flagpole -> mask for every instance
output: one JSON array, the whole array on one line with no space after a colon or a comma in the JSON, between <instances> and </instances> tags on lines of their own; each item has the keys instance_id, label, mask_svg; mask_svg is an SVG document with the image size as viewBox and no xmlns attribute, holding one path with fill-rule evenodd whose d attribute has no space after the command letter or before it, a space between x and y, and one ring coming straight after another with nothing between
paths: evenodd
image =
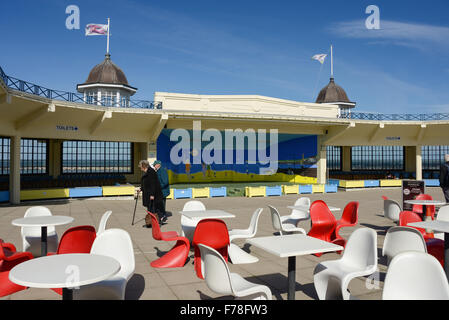
<instances>
[{"instance_id":1,"label":"flagpole","mask_svg":"<svg viewBox=\"0 0 449 320\"><path fill-rule=\"evenodd\" d=\"M108 26L107 41L107 55L109 55L109 39L110 31L109 33L110 25L110 18L106 19L108 20Z\"/></svg>"},{"instance_id":2,"label":"flagpole","mask_svg":"<svg viewBox=\"0 0 449 320\"><path fill-rule=\"evenodd\" d=\"M333 67L333 47L331 44L331 78L335 77L334 76Z\"/></svg>"}]
</instances>

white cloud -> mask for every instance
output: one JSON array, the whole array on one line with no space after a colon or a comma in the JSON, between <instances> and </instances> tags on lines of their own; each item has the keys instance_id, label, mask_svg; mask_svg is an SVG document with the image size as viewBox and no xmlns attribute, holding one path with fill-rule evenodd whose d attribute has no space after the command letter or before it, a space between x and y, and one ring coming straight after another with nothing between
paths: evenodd
<instances>
[{"instance_id":1,"label":"white cloud","mask_svg":"<svg viewBox=\"0 0 449 320\"><path fill-rule=\"evenodd\" d=\"M387 43L402 46L412 47L426 51L438 48L441 49L449 49L449 28L445 27L422 24L414 23L409 23L385 20L381 20L380 26L380 30L371 29L367 29L364 20L357 20L335 23L330 29L331 32L340 36L348 38L361 39L368 39L374 41L374 43Z\"/></svg>"}]
</instances>

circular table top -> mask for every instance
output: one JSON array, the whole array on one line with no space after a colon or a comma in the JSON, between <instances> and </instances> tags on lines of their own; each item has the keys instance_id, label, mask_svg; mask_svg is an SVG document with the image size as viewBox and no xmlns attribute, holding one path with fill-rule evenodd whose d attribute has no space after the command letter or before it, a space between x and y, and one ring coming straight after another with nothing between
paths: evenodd
<instances>
[{"instance_id":1,"label":"circular table top","mask_svg":"<svg viewBox=\"0 0 449 320\"><path fill-rule=\"evenodd\" d=\"M107 256L91 254L59 254L37 258L23 262L13 268L9 273L9 279L13 282L22 286L38 288L70 288L95 283L106 279L117 273L120 269L120 264L117 260Z\"/></svg>"},{"instance_id":2,"label":"circular table top","mask_svg":"<svg viewBox=\"0 0 449 320\"><path fill-rule=\"evenodd\" d=\"M422 205L445 205L446 203L445 201L433 200L405 200L404 202L409 204Z\"/></svg>"},{"instance_id":3,"label":"circular table top","mask_svg":"<svg viewBox=\"0 0 449 320\"><path fill-rule=\"evenodd\" d=\"M12 225L24 227L40 227L51 226L62 225L70 223L75 219L73 217L65 216L51 215L53 216L38 216L19 218L12 221Z\"/></svg>"}]
</instances>

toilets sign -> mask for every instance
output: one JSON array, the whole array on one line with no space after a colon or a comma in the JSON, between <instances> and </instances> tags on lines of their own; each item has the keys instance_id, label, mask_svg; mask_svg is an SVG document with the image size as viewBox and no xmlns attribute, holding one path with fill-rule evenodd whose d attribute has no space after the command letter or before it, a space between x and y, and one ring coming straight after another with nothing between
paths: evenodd
<instances>
[{"instance_id":1,"label":"toilets sign","mask_svg":"<svg viewBox=\"0 0 449 320\"><path fill-rule=\"evenodd\" d=\"M258 129L257 134L255 129L248 129L244 131L240 129L228 129L221 131L214 129L201 130L201 121L193 121L193 126L192 135L187 129L176 129L171 132L170 141L177 142L170 151L170 160L175 165L191 163L196 164L242 164L246 163L251 164L269 165L268 168L260 168L260 174L275 174L278 168L278 129L270 129L269 133L264 129ZM203 142L207 143L203 149ZM193 161L190 160L191 156Z\"/></svg>"}]
</instances>

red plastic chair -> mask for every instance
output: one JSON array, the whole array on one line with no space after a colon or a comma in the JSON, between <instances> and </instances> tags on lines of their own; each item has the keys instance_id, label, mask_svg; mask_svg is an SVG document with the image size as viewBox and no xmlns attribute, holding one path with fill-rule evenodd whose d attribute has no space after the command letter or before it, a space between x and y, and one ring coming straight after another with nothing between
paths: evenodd
<instances>
[{"instance_id":1,"label":"red plastic chair","mask_svg":"<svg viewBox=\"0 0 449 320\"><path fill-rule=\"evenodd\" d=\"M407 211L401 211L399 221L399 226L411 227L416 229L421 232L423 236L426 243L427 252L436 258L441 264L444 268L444 241L440 239L434 238L434 235L428 233L422 228L413 227L408 225L410 223L417 222L421 222L422 220L421 216L415 212Z\"/></svg>"},{"instance_id":2,"label":"red plastic chair","mask_svg":"<svg viewBox=\"0 0 449 320\"><path fill-rule=\"evenodd\" d=\"M0 239L0 297L3 297L17 292L23 290L27 289L27 287L21 286L14 283L9 280L9 271L15 266L23 262L28 260L33 259L33 255L29 252L16 252L14 245L9 243L5 243Z\"/></svg>"},{"instance_id":3,"label":"red plastic chair","mask_svg":"<svg viewBox=\"0 0 449 320\"><path fill-rule=\"evenodd\" d=\"M158 220L155 215L147 211L147 213L151 216L152 226L152 235L155 240L164 241L177 241L173 248L158 259L150 263L151 266L155 268L175 268L184 266L188 257L189 252L190 248L190 244L189 240L185 237L179 236L176 231L161 232L160 227Z\"/></svg>"},{"instance_id":4,"label":"red plastic chair","mask_svg":"<svg viewBox=\"0 0 449 320\"><path fill-rule=\"evenodd\" d=\"M198 223L194 233L193 238L192 244L194 247L194 265L197 276L201 279L205 279L202 274L201 259L201 255L199 247L198 249L198 244L203 244L207 246L211 247L216 250L222 255L226 262L228 261L228 247L230 242L228 229L224 221L217 219L203 219Z\"/></svg>"},{"instance_id":5,"label":"red plastic chair","mask_svg":"<svg viewBox=\"0 0 449 320\"><path fill-rule=\"evenodd\" d=\"M352 227L357 225L358 221L358 216L359 202L354 201L347 204L344 209L341 219L337 221L337 222L333 237L336 238L342 238L339 234L339 230L344 227Z\"/></svg>"},{"instance_id":6,"label":"red plastic chair","mask_svg":"<svg viewBox=\"0 0 449 320\"><path fill-rule=\"evenodd\" d=\"M412 211L416 213L421 214L421 216L425 215L427 213L423 213L423 206L421 205L413 205L412 207ZM433 198L431 195L425 194L420 194L414 199L417 200L433 200ZM432 220L435 220L435 206L426 206L428 211L430 208Z\"/></svg>"},{"instance_id":7,"label":"red plastic chair","mask_svg":"<svg viewBox=\"0 0 449 320\"><path fill-rule=\"evenodd\" d=\"M335 231L337 225L337 221L325 202L321 200L317 200L312 203L310 207L310 214L312 226L310 232L309 230L308 236L314 237L318 239L340 245L344 247L346 243L346 240L340 237ZM320 257L323 253L318 253L314 256Z\"/></svg>"},{"instance_id":8,"label":"red plastic chair","mask_svg":"<svg viewBox=\"0 0 449 320\"><path fill-rule=\"evenodd\" d=\"M56 253L48 253L48 255L60 254L75 253L90 253L91 248L94 241L96 237L96 232L95 227L87 225L83 226L78 226L70 228L64 232L59 243L58 248Z\"/></svg>"},{"instance_id":9,"label":"red plastic chair","mask_svg":"<svg viewBox=\"0 0 449 320\"><path fill-rule=\"evenodd\" d=\"M91 248L94 241L96 237L96 229L92 226L87 225L85 226L78 226L67 229L64 233L60 240L58 247L57 252L50 252L46 255L64 254L75 253L90 253ZM52 290L62 296L62 288L52 288Z\"/></svg>"}]
</instances>

